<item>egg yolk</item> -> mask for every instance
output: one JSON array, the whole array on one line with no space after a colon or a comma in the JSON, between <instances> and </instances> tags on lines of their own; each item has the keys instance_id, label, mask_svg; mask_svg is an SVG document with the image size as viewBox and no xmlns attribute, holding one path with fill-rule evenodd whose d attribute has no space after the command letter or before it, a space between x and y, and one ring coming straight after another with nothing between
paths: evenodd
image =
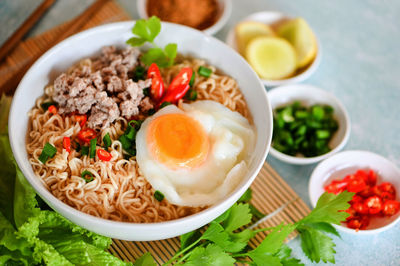
<instances>
[{"instance_id":1,"label":"egg yolk","mask_svg":"<svg viewBox=\"0 0 400 266\"><path fill-rule=\"evenodd\" d=\"M205 160L207 156L209 148L209 140L205 131L199 122L188 116L183 114L166 114L156 118L150 123L147 138L150 151L157 160L172 169L181 168L193 168L202 164Z\"/></svg>"}]
</instances>

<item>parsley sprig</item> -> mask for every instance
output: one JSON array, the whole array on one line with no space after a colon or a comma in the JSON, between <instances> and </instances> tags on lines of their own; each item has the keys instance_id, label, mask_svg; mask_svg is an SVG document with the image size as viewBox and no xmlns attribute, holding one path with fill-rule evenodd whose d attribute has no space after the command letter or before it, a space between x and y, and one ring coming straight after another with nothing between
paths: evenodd
<instances>
[{"instance_id":1,"label":"parsley sprig","mask_svg":"<svg viewBox=\"0 0 400 266\"><path fill-rule=\"evenodd\" d=\"M154 41L154 40L161 30L161 23L159 18L153 16L146 20L142 19L137 21L132 29L132 32L135 36L126 41L126 43L132 46L143 46L146 42L151 43L153 47L146 51L141 58L142 62L149 67L152 63L156 63L160 67L167 67L172 65L177 54L177 43L171 43L167 44L164 48L159 47Z\"/></svg>"},{"instance_id":2,"label":"parsley sprig","mask_svg":"<svg viewBox=\"0 0 400 266\"><path fill-rule=\"evenodd\" d=\"M203 234L200 229L181 235L181 248L165 265L232 265L238 262L254 265L269 265L278 266L291 265L305 265L298 259L291 257L291 250L283 241L296 229L300 234L302 250L311 261L316 262L321 261L334 263L335 245L327 233L339 236L338 232L331 224L340 224L349 214L344 211L351 205L347 204L352 198L354 194L346 191L337 195L325 193L321 196L315 208L310 214L294 224L281 224L275 227L252 230L250 229L239 230L251 222L253 215L250 203L243 203L249 201L252 193L248 191L241 197L242 203L236 203L228 210L209 224ZM270 231L264 239L256 248L252 249L247 244L260 231ZM146 265L156 265L149 252L136 261L135 266Z\"/></svg>"}]
</instances>

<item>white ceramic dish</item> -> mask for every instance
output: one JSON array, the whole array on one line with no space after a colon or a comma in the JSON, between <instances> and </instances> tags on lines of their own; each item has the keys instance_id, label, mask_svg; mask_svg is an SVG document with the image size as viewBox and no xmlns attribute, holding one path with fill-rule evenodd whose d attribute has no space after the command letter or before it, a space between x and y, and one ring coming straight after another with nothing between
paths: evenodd
<instances>
[{"instance_id":1,"label":"white ceramic dish","mask_svg":"<svg viewBox=\"0 0 400 266\"><path fill-rule=\"evenodd\" d=\"M302 72L292 77L284 79L276 80L270 80L262 79L262 81L265 86L272 87L289 84L298 83L303 81L307 79L315 72L319 65L321 60L322 55L322 51L320 43L314 31L314 35L316 36L318 49L316 56L312 63ZM267 11L263 11L252 14L240 21L254 21L263 23L268 24L272 24L283 19L287 18L289 17L279 12ZM227 44L236 50L237 50L235 31L235 29L233 26L228 33L226 40Z\"/></svg>"},{"instance_id":2,"label":"white ceramic dish","mask_svg":"<svg viewBox=\"0 0 400 266\"><path fill-rule=\"evenodd\" d=\"M345 176L354 172L358 169L372 169L377 173L378 177L377 184L384 182L391 182L395 187L397 192L396 199L400 200L400 171L398 167L385 158L377 154L367 151L344 151L333 156L320 163L314 170L309 181L309 195L312 206L315 207L318 199L324 192L324 187L333 180L341 179ZM373 218L367 230L361 230L357 231L353 229L348 228L344 225L340 226L335 225L336 228L344 232L358 235L375 234L386 230L395 225L400 219L400 212L391 217L377 218Z\"/></svg>"},{"instance_id":3,"label":"white ceramic dish","mask_svg":"<svg viewBox=\"0 0 400 266\"><path fill-rule=\"evenodd\" d=\"M278 151L271 146L271 150L270 153L275 157L287 163L303 165L315 163L329 157L343 148L347 142L349 137L351 128L350 125L350 118L345 108L337 98L332 94L326 91L310 85L299 84L295 85L289 85L278 87L269 91L268 95L270 100L271 106L273 110L278 107L291 103L297 100L306 105L310 105L318 103L323 104L328 104L334 108L334 117L338 120L339 126L338 130L333 137L330 142L331 151L322 155L314 157L298 157L287 155Z\"/></svg>"},{"instance_id":4,"label":"white ceramic dish","mask_svg":"<svg viewBox=\"0 0 400 266\"><path fill-rule=\"evenodd\" d=\"M231 0L217 0L218 3L220 7L220 11L219 12L218 17L215 23L209 27L203 30L203 32L207 34L212 35L216 34L227 22L231 14L232 10L232 4ZM143 18L148 18L147 10L146 5L147 7L147 0L137 0L137 9L140 17Z\"/></svg>"},{"instance_id":5,"label":"white ceramic dish","mask_svg":"<svg viewBox=\"0 0 400 266\"><path fill-rule=\"evenodd\" d=\"M162 31L155 40L156 43L163 46L170 42L178 43L178 49L180 53L206 59L210 63L236 79L244 94L253 118L257 133L256 144L253 155L250 159L248 173L238 187L225 199L201 212L191 216L167 222L148 224L138 224L110 221L85 214L65 204L56 198L46 189L35 175L29 162L25 146L28 121L28 112L34 105L36 99L42 95L44 86L51 82L62 72L81 59L99 54L101 47L109 45L125 46L125 41L131 37L131 32L134 22L130 21L105 25L88 30L75 35L58 44L43 55L29 70L20 83L13 98L9 119L9 129L10 141L15 159L26 178L42 198L55 210L71 221L83 227L100 234L119 239L132 240L155 240L173 237L191 231L208 223L228 209L245 191L250 185L258 173L264 162L268 151L272 135L272 111L264 88L257 76L243 58L222 42L199 31L184 26L162 22Z\"/></svg>"}]
</instances>

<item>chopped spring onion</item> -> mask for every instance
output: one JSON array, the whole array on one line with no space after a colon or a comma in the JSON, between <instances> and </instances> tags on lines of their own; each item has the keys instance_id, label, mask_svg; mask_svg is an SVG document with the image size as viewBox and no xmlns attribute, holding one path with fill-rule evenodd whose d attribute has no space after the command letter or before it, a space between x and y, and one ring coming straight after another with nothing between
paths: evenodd
<instances>
[{"instance_id":1,"label":"chopped spring onion","mask_svg":"<svg viewBox=\"0 0 400 266\"><path fill-rule=\"evenodd\" d=\"M75 149L78 153L81 149L81 144L80 146L79 142L75 141L75 147L76 147Z\"/></svg>"},{"instance_id":2,"label":"chopped spring onion","mask_svg":"<svg viewBox=\"0 0 400 266\"><path fill-rule=\"evenodd\" d=\"M131 156L136 156L136 149L134 148L130 148L125 151Z\"/></svg>"},{"instance_id":3,"label":"chopped spring onion","mask_svg":"<svg viewBox=\"0 0 400 266\"><path fill-rule=\"evenodd\" d=\"M128 123L128 127L124 134L128 140L129 139L131 141L133 141L136 135L136 130L134 126L133 127L129 124Z\"/></svg>"},{"instance_id":4,"label":"chopped spring onion","mask_svg":"<svg viewBox=\"0 0 400 266\"><path fill-rule=\"evenodd\" d=\"M195 72L193 72L193 73L190 80L189 85L191 88L194 84L195 80Z\"/></svg>"},{"instance_id":5,"label":"chopped spring onion","mask_svg":"<svg viewBox=\"0 0 400 266\"><path fill-rule=\"evenodd\" d=\"M147 111L149 112L146 114L151 115L152 115L157 111L153 108Z\"/></svg>"},{"instance_id":6,"label":"chopped spring onion","mask_svg":"<svg viewBox=\"0 0 400 266\"><path fill-rule=\"evenodd\" d=\"M164 102L160 105L160 109L165 107L169 105L171 105L171 103L167 101L165 102Z\"/></svg>"},{"instance_id":7,"label":"chopped spring onion","mask_svg":"<svg viewBox=\"0 0 400 266\"><path fill-rule=\"evenodd\" d=\"M210 76L212 72L212 70L206 67L200 66L198 70L198 74L202 76L207 77L207 78L210 77Z\"/></svg>"},{"instance_id":8,"label":"chopped spring onion","mask_svg":"<svg viewBox=\"0 0 400 266\"><path fill-rule=\"evenodd\" d=\"M131 120L128 124L133 127L135 127L135 129L139 129L143 121L144 120Z\"/></svg>"},{"instance_id":9,"label":"chopped spring onion","mask_svg":"<svg viewBox=\"0 0 400 266\"><path fill-rule=\"evenodd\" d=\"M164 199L164 195L159 191L157 189L154 194L155 199L160 202Z\"/></svg>"},{"instance_id":10,"label":"chopped spring onion","mask_svg":"<svg viewBox=\"0 0 400 266\"><path fill-rule=\"evenodd\" d=\"M58 104L55 102L51 101L49 102L43 102L41 105L41 106L44 111L48 110L48 108L52 105L56 106Z\"/></svg>"},{"instance_id":11,"label":"chopped spring onion","mask_svg":"<svg viewBox=\"0 0 400 266\"><path fill-rule=\"evenodd\" d=\"M86 170L84 170L81 174L81 176L87 183L93 181L94 179L93 175L90 171Z\"/></svg>"},{"instance_id":12,"label":"chopped spring onion","mask_svg":"<svg viewBox=\"0 0 400 266\"><path fill-rule=\"evenodd\" d=\"M187 93L185 94L185 98L186 100L195 101L197 98L197 93L194 89L190 88L192 89L189 89Z\"/></svg>"},{"instance_id":13,"label":"chopped spring onion","mask_svg":"<svg viewBox=\"0 0 400 266\"><path fill-rule=\"evenodd\" d=\"M131 148L132 144L130 140L129 140L125 134L121 135L119 138L120 143L121 141L122 147L125 151L126 150Z\"/></svg>"},{"instance_id":14,"label":"chopped spring onion","mask_svg":"<svg viewBox=\"0 0 400 266\"><path fill-rule=\"evenodd\" d=\"M57 150L53 145L48 142L44 145L44 147L41 154L40 153L39 160L44 164L50 158L54 157L57 151Z\"/></svg>"},{"instance_id":15,"label":"chopped spring onion","mask_svg":"<svg viewBox=\"0 0 400 266\"><path fill-rule=\"evenodd\" d=\"M146 70L145 68L141 66L137 66L134 71L134 77L135 81L142 80L146 79L145 78Z\"/></svg>"},{"instance_id":16,"label":"chopped spring onion","mask_svg":"<svg viewBox=\"0 0 400 266\"><path fill-rule=\"evenodd\" d=\"M84 156L89 154L89 146L81 146L81 155Z\"/></svg>"},{"instance_id":17,"label":"chopped spring onion","mask_svg":"<svg viewBox=\"0 0 400 266\"><path fill-rule=\"evenodd\" d=\"M146 88L144 88L143 91L143 95L145 96L149 96L150 94L150 88L148 87Z\"/></svg>"},{"instance_id":18,"label":"chopped spring onion","mask_svg":"<svg viewBox=\"0 0 400 266\"><path fill-rule=\"evenodd\" d=\"M105 149L108 149L111 145L112 143L109 133L108 133L103 137L103 141Z\"/></svg>"},{"instance_id":19,"label":"chopped spring onion","mask_svg":"<svg viewBox=\"0 0 400 266\"><path fill-rule=\"evenodd\" d=\"M90 140L90 144L89 153L90 158L95 158L96 152L96 148L97 140L98 139L94 138Z\"/></svg>"}]
</instances>

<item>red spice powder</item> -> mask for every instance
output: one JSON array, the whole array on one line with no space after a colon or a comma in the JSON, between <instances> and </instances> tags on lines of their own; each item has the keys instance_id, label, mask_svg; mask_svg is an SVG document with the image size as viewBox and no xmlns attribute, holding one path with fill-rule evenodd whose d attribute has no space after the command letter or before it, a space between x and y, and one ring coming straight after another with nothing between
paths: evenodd
<instances>
[{"instance_id":1,"label":"red spice powder","mask_svg":"<svg viewBox=\"0 0 400 266\"><path fill-rule=\"evenodd\" d=\"M149 16L155 16L159 17L162 21L166 21L181 24L202 30L207 28L214 24L217 18L218 14L219 8L218 4L216 0L147 0L147 12Z\"/></svg>"}]
</instances>

